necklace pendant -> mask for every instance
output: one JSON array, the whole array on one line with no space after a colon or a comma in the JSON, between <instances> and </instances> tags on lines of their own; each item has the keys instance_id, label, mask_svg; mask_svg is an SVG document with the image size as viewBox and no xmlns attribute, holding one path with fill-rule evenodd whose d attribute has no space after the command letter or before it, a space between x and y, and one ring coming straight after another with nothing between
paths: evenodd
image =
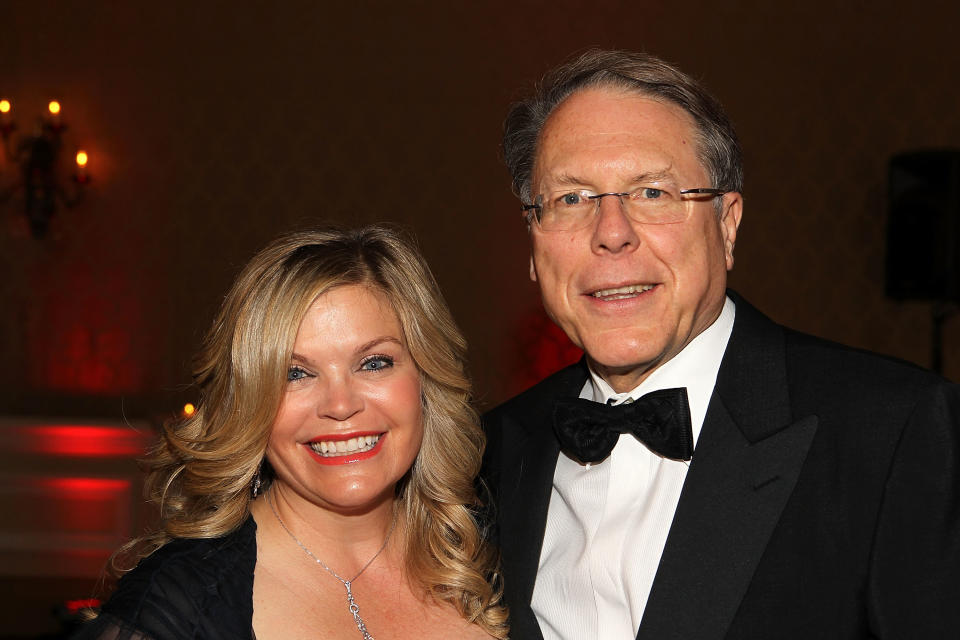
<instances>
[{"instance_id":1,"label":"necklace pendant","mask_svg":"<svg viewBox=\"0 0 960 640\"><path fill-rule=\"evenodd\" d=\"M358 629L364 640L375 640L371 634L368 631L362 618L359 614L359 607L356 603L352 593L352 588L351 581L342 581L345 586L349 610L354 619Z\"/></svg>"},{"instance_id":2,"label":"necklace pendant","mask_svg":"<svg viewBox=\"0 0 960 640\"><path fill-rule=\"evenodd\" d=\"M267 501L274 515L283 529L302 550L328 573L343 584L346 590L348 608L364 640L375 640L366 627L365 623L359 614L359 608L352 593L352 582L361 576L364 572L385 549L397 522L397 513L394 509L393 519L383 543L379 549L351 580L347 580L338 575L298 539L282 520L273 503L272 490L268 495Z\"/></svg>"}]
</instances>

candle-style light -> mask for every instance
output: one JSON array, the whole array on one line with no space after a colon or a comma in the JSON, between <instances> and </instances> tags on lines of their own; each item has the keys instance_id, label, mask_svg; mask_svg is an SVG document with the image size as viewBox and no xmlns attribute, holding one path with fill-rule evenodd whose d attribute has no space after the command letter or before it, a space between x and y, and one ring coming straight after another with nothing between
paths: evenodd
<instances>
[{"instance_id":1,"label":"candle-style light","mask_svg":"<svg viewBox=\"0 0 960 640\"><path fill-rule=\"evenodd\" d=\"M51 100L48 104L48 111L49 115L48 122L51 127L57 130L61 129L61 104L56 100Z\"/></svg>"},{"instance_id":2,"label":"candle-style light","mask_svg":"<svg viewBox=\"0 0 960 640\"><path fill-rule=\"evenodd\" d=\"M78 150L75 157L76 163L76 171L74 175L76 182L83 184L89 182L89 177L87 173L87 166L89 158L87 152L83 150Z\"/></svg>"},{"instance_id":3,"label":"candle-style light","mask_svg":"<svg viewBox=\"0 0 960 640\"><path fill-rule=\"evenodd\" d=\"M32 235L39 239L46 235L50 222L60 203L69 209L81 202L90 179L89 166L90 155L84 150L77 150L73 158L72 167L65 168L59 165L67 125L62 120L62 104L57 100L50 100L46 106L46 110L38 119L38 127L30 134L17 135L12 112L13 108L11 99L0 96L0 134L2 138L0 149L6 161L20 166L20 172L4 170L0 178L0 193L5 203L14 193L22 193L23 210ZM68 178L71 183L65 183L63 178Z\"/></svg>"},{"instance_id":4,"label":"candle-style light","mask_svg":"<svg viewBox=\"0 0 960 640\"><path fill-rule=\"evenodd\" d=\"M0 133L5 139L15 128L12 118L12 103L7 99L0 99Z\"/></svg>"}]
</instances>

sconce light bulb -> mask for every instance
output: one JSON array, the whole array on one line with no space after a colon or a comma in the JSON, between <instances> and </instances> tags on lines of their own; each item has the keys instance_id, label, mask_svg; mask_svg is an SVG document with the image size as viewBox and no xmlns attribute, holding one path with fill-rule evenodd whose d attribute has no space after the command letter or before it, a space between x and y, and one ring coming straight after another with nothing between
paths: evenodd
<instances>
[{"instance_id":1,"label":"sconce light bulb","mask_svg":"<svg viewBox=\"0 0 960 640\"><path fill-rule=\"evenodd\" d=\"M49 102L48 107L50 113L55 115L60 113L61 107L60 103L54 100Z\"/></svg>"},{"instance_id":2,"label":"sconce light bulb","mask_svg":"<svg viewBox=\"0 0 960 640\"><path fill-rule=\"evenodd\" d=\"M0 113L9 113L11 109L11 104L9 100L4 99L0 101Z\"/></svg>"},{"instance_id":3,"label":"sconce light bulb","mask_svg":"<svg viewBox=\"0 0 960 640\"><path fill-rule=\"evenodd\" d=\"M184 416L189 417L194 414L196 410L195 406L191 403L186 403L183 408L183 412Z\"/></svg>"},{"instance_id":4,"label":"sconce light bulb","mask_svg":"<svg viewBox=\"0 0 960 640\"><path fill-rule=\"evenodd\" d=\"M79 167L85 167L88 162L88 155L85 151L81 150L76 153L76 162Z\"/></svg>"}]
</instances>

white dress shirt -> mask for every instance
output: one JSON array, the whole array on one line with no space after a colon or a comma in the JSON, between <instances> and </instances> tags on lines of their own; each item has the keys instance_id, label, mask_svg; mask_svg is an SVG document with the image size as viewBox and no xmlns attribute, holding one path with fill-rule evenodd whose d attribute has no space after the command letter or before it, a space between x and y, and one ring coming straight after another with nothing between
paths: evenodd
<instances>
[{"instance_id":1,"label":"white dress shirt","mask_svg":"<svg viewBox=\"0 0 960 640\"><path fill-rule=\"evenodd\" d=\"M531 604L546 640L629 640L636 637L690 462L666 459L652 452L631 434L621 435L610 457L599 463L585 466L561 453L555 471L542 550ZM735 305L728 297L718 319L670 360L659 367L635 389L619 395L593 371L579 397L601 402L614 398L614 405L663 388L686 387L690 408L694 446L699 436L724 352L731 333L735 314Z\"/></svg>"}]
</instances>

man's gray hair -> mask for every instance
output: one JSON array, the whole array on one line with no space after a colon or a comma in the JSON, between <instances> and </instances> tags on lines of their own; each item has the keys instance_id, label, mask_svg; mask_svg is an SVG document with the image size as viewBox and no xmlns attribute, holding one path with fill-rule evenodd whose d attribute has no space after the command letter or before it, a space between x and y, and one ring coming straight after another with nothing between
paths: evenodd
<instances>
[{"instance_id":1,"label":"man's gray hair","mask_svg":"<svg viewBox=\"0 0 960 640\"><path fill-rule=\"evenodd\" d=\"M743 187L742 152L734 130L720 103L694 80L675 67L651 55L634 52L593 49L547 73L537 87L533 96L512 105L505 121L503 143L505 161L512 177L514 191L524 203L532 203L531 182L539 135L546 121L555 108L573 93L587 88L608 87L624 89L652 99L677 105L692 117L696 127L698 158L713 182L712 188L741 192Z\"/></svg>"}]
</instances>

